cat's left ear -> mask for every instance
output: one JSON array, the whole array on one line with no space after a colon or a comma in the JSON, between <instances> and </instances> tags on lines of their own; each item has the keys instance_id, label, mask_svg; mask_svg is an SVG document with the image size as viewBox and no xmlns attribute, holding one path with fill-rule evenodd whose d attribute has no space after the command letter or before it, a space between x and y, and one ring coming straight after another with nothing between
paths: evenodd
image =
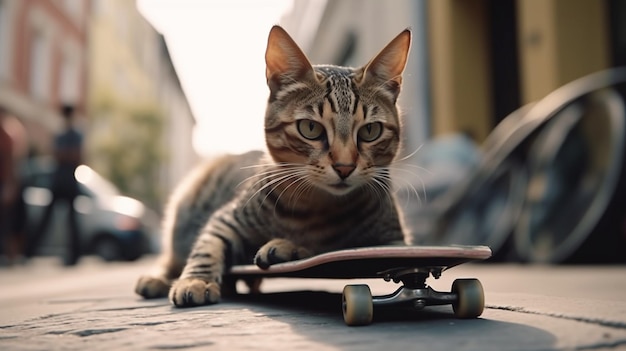
<instances>
[{"instance_id":1,"label":"cat's left ear","mask_svg":"<svg viewBox=\"0 0 626 351\"><path fill-rule=\"evenodd\" d=\"M275 25L270 32L265 56L266 64L266 73L267 83L270 88L272 96L279 90L284 83L302 80L309 75L315 77L312 66L306 56L294 41L282 27Z\"/></svg>"},{"instance_id":2,"label":"cat's left ear","mask_svg":"<svg viewBox=\"0 0 626 351\"><path fill-rule=\"evenodd\" d=\"M363 69L363 73L362 82L366 82L372 80L385 86L396 100L399 94L402 81L402 74L405 68L408 58L411 42L411 29L406 29L397 36L368 63Z\"/></svg>"}]
</instances>

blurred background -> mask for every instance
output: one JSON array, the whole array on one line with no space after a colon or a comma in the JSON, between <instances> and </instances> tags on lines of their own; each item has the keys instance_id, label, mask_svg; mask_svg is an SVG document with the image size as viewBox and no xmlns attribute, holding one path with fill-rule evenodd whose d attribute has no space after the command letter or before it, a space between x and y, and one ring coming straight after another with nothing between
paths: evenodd
<instances>
[{"instance_id":1,"label":"blurred background","mask_svg":"<svg viewBox=\"0 0 626 351\"><path fill-rule=\"evenodd\" d=\"M164 202L176 183L198 160L221 153L263 148L262 122L268 91L265 85L264 51L270 26L281 23L314 63L362 66L402 29L411 27L414 37L399 103L404 114L404 170L397 174L398 194L416 244L488 244L495 252L494 260L552 263L579 262L622 262L626 257L626 217L624 163L624 92L626 57L626 1L618 0L285 0L0 0L0 105L13 120L13 140L20 139L26 150L16 163L25 210L23 231L3 228L3 263L15 262L51 197L50 188L55 135L64 129L59 107L72 104L76 111L75 127L84 135L83 165L76 170L81 192L72 205L78 215L83 254L94 253L107 260L131 260L159 250L159 222ZM37 248L37 255L64 255L66 225L62 206L56 209L44 242Z\"/></svg>"}]
</instances>

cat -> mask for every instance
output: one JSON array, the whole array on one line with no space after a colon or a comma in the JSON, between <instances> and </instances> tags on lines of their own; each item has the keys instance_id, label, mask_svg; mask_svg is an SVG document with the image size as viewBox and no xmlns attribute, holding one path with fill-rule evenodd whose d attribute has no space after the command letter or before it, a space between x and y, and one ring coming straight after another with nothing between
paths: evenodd
<instances>
[{"instance_id":1,"label":"cat","mask_svg":"<svg viewBox=\"0 0 626 351\"><path fill-rule=\"evenodd\" d=\"M397 103L411 42L411 30L404 30L367 64L359 69L329 65L313 65L283 27L275 26L270 29L265 58L267 83L270 91L264 123L267 151L224 156L193 171L171 195L165 212L163 226L165 245L155 272L139 278L134 291L145 298L168 297L177 308L217 303L222 295L223 275L233 264L253 263L265 269L274 264L299 259L334 250L354 247L410 244L404 234L401 216L391 188L390 168L400 150L401 124Z\"/></svg>"}]
</instances>

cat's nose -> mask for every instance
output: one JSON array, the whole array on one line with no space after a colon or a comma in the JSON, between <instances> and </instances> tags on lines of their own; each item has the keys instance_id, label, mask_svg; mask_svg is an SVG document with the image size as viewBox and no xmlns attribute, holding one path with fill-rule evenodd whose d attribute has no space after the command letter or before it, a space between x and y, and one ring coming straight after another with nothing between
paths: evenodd
<instances>
[{"instance_id":1,"label":"cat's nose","mask_svg":"<svg viewBox=\"0 0 626 351\"><path fill-rule=\"evenodd\" d=\"M345 164L337 163L333 165L333 168L342 180L345 179L355 170L356 166L353 164Z\"/></svg>"}]
</instances>

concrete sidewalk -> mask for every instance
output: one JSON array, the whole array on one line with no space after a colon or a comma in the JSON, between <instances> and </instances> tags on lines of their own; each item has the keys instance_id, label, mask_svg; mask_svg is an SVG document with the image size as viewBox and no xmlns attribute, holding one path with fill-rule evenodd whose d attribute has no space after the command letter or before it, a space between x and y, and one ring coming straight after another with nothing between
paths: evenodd
<instances>
[{"instance_id":1,"label":"concrete sidewalk","mask_svg":"<svg viewBox=\"0 0 626 351\"><path fill-rule=\"evenodd\" d=\"M185 309L172 308L166 300L142 300L132 292L136 278L148 269L154 258L150 257L134 263L105 264L94 258L86 258L76 267L66 269L54 258L40 258L24 266L0 269L0 350L168 350L191 349L240 350L512 350L611 350L626 349L626 266L532 266L484 264L464 265L450 270L439 280L428 280L435 289L448 291L454 278L477 277L485 287L487 308L479 320L454 320L450 306L429 309L412 314L376 313L374 324L364 327L346 327L341 316L340 292L347 281L326 280L278 279L263 282L264 295L231 297L218 305ZM387 294L396 289L394 284L375 280L369 282L374 294Z\"/></svg>"}]
</instances>

